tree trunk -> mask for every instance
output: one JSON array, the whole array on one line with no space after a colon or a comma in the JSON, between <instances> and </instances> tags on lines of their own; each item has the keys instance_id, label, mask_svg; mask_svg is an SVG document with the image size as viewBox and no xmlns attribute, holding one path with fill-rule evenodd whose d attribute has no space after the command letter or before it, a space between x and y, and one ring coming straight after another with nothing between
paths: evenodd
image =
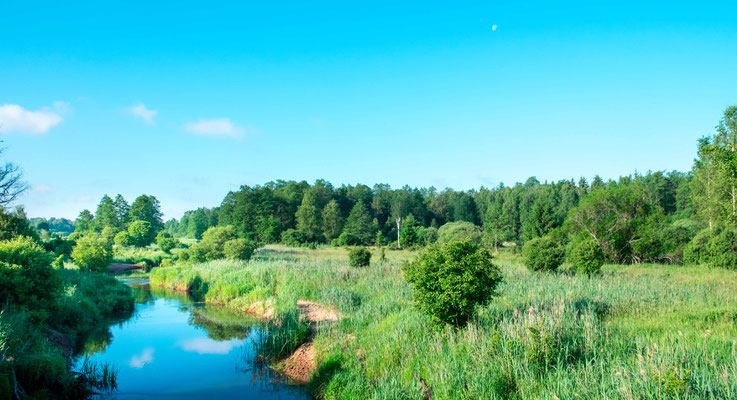
<instances>
[{"instance_id":1,"label":"tree trunk","mask_svg":"<svg viewBox=\"0 0 737 400\"><path fill-rule=\"evenodd\" d=\"M400 235L401 225L401 217L397 217L396 221L397 229L397 241L398 249L401 249Z\"/></svg>"}]
</instances>

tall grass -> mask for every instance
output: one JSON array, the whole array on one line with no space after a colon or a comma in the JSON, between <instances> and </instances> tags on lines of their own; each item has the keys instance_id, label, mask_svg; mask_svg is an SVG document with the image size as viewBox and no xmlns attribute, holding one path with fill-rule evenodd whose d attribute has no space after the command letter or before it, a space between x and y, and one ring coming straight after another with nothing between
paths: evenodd
<instances>
[{"instance_id":1,"label":"tall grass","mask_svg":"<svg viewBox=\"0 0 737 400\"><path fill-rule=\"evenodd\" d=\"M388 252L386 261L378 262L377 251L370 268L354 269L347 266L347 251L339 249L306 250L271 247L262 250L249 262L220 261L155 269L151 277L153 285L182 288L196 276L208 287L203 300L245 310L252 302L272 300L278 316L294 315L296 299L313 300L335 308L345 317L337 324L320 326L314 340L318 365L310 391L323 398L386 398L510 399L596 399L613 398L636 399L737 399L737 272L693 266L605 266L600 275L593 277L530 273L513 254L501 254L496 261L503 269L505 281L500 288L500 294L463 329L439 329L412 307L412 288L404 282L400 268L402 261L413 257L410 252ZM293 328L285 323L282 336L288 337Z\"/></svg>"}]
</instances>

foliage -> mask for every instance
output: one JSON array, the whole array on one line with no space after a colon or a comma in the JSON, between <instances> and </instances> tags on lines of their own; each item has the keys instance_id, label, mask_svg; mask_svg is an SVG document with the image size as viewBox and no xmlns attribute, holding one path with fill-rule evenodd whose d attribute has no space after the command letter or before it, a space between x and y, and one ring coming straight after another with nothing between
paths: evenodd
<instances>
[{"instance_id":1,"label":"foliage","mask_svg":"<svg viewBox=\"0 0 737 400\"><path fill-rule=\"evenodd\" d=\"M72 252L71 256L75 263L79 266L81 270L88 271L103 271L112 262L113 256L113 252L111 246L102 238L95 234L88 234L78 240Z\"/></svg>"},{"instance_id":2,"label":"foliage","mask_svg":"<svg viewBox=\"0 0 737 400\"><path fill-rule=\"evenodd\" d=\"M323 234L327 241L331 241L339 236L343 229L344 221L338 202L335 200L330 200L322 211L322 220Z\"/></svg>"},{"instance_id":3,"label":"foliage","mask_svg":"<svg viewBox=\"0 0 737 400\"><path fill-rule=\"evenodd\" d=\"M0 242L0 304L12 303L20 307L24 307L33 311L50 309L60 288L60 284L54 270L50 265L53 259L52 255L48 253L31 238L19 236L14 239Z\"/></svg>"},{"instance_id":4,"label":"foliage","mask_svg":"<svg viewBox=\"0 0 737 400\"><path fill-rule=\"evenodd\" d=\"M231 239L233 240L226 241L223 247L223 251L225 258L233 260L249 260L257 246L253 242L246 239Z\"/></svg>"},{"instance_id":5,"label":"foliage","mask_svg":"<svg viewBox=\"0 0 737 400\"><path fill-rule=\"evenodd\" d=\"M127 231L121 231L116 234L113 241L116 246L123 247L128 246L132 244L131 238Z\"/></svg>"},{"instance_id":6,"label":"foliage","mask_svg":"<svg viewBox=\"0 0 737 400\"><path fill-rule=\"evenodd\" d=\"M370 265L371 253L368 249L362 247L358 247L349 250L348 256L349 260L349 265L352 267L367 267Z\"/></svg>"},{"instance_id":7,"label":"foliage","mask_svg":"<svg viewBox=\"0 0 737 400\"><path fill-rule=\"evenodd\" d=\"M737 269L737 229L730 227L726 227L718 233L712 236L707 245L706 252L708 255L706 259L707 264L714 267L719 267L731 269Z\"/></svg>"},{"instance_id":8,"label":"foliage","mask_svg":"<svg viewBox=\"0 0 737 400\"><path fill-rule=\"evenodd\" d=\"M535 238L525 243L522 253L524 258L525 265L532 271L540 271L551 272L556 271L563 262L565 253L565 249L559 243L549 236L543 236L545 237Z\"/></svg>"},{"instance_id":9,"label":"foliage","mask_svg":"<svg viewBox=\"0 0 737 400\"><path fill-rule=\"evenodd\" d=\"M416 219L410 214L405 218L401 221L400 238L400 242L402 246L409 247L419 244L420 240L419 235L420 226Z\"/></svg>"},{"instance_id":10,"label":"foliage","mask_svg":"<svg viewBox=\"0 0 737 400\"><path fill-rule=\"evenodd\" d=\"M226 242L238 238L234 228L230 226L226 226L224 227L213 227L204 232L201 241L190 247L190 256L196 261L201 261L221 259L225 257L224 248Z\"/></svg>"},{"instance_id":11,"label":"foliage","mask_svg":"<svg viewBox=\"0 0 737 400\"><path fill-rule=\"evenodd\" d=\"M433 227L427 227L425 228L419 228L417 231L418 243L424 246L436 243L438 239L438 229Z\"/></svg>"},{"instance_id":12,"label":"foliage","mask_svg":"<svg viewBox=\"0 0 737 400\"><path fill-rule=\"evenodd\" d=\"M480 245L482 237L480 229L470 222L451 222L441 226L438 230L438 236L437 243L444 244L457 241L467 241L475 245Z\"/></svg>"},{"instance_id":13,"label":"foliage","mask_svg":"<svg viewBox=\"0 0 737 400\"><path fill-rule=\"evenodd\" d=\"M156 243L159 248L166 253L170 253L172 249L176 247L180 244L179 240L173 237L167 232L162 231L157 234L156 239Z\"/></svg>"},{"instance_id":14,"label":"foliage","mask_svg":"<svg viewBox=\"0 0 737 400\"><path fill-rule=\"evenodd\" d=\"M146 221L136 220L129 225L128 230L128 235L130 244L139 247L144 247L154 242L156 236L156 232L152 224Z\"/></svg>"},{"instance_id":15,"label":"foliage","mask_svg":"<svg viewBox=\"0 0 737 400\"><path fill-rule=\"evenodd\" d=\"M310 237L302 231L295 229L289 229L281 233L281 242L286 245L295 247L302 246L310 242Z\"/></svg>"},{"instance_id":16,"label":"foliage","mask_svg":"<svg viewBox=\"0 0 737 400\"><path fill-rule=\"evenodd\" d=\"M570 259L577 273L591 275L598 273L604 263L604 255L599 246L593 239L587 238L576 243L572 250Z\"/></svg>"},{"instance_id":17,"label":"foliage","mask_svg":"<svg viewBox=\"0 0 737 400\"><path fill-rule=\"evenodd\" d=\"M373 221L368 209L361 200L352 208L349 216L346 221L344 232L347 236L345 238L354 238L349 241L355 244L368 245L372 243L375 233L377 229L376 225ZM343 240L339 239L342 245L348 245L349 240Z\"/></svg>"},{"instance_id":18,"label":"foliage","mask_svg":"<svg viewBox=\"0 0 737 400\"><path fill-rule=\"evenodd\" d=\"M406 279L414 286L414 297L418 308L435 320L457 326L464 326L473 315L477 306L486 304L496 293L495 289L502 279L501 272L492 262L492 257L490 253L476 244L467 242L450 242L441 246L431 245L418 255L414 261L403 266Z\"/></svg>"},{"instance_id":19,"label":"foliage","mask_svg":"<svg viewBox=\"0 0 737 400\"><path fill-rule=\"evenodd\" d=\"M136 221L143 221L149 223L154 232L153 235L163 229L162 213L160 210L160 204L157 198L151 195L141 195L134 200L128 211L128 217L133 224Z\"/></svg>"},{"instance_id":20,"label":"foliage","mask_svg":"<svg viewBox=\"0 0 737 400\"><path fill-rule=\"evenodd\" d=\"M10 211L0 208L0 240L9 240L19 236L24 236L38 239L38 236L35 230L29 223L22 207L16 207L14 211Z\"/></svg>"}]
</instances>

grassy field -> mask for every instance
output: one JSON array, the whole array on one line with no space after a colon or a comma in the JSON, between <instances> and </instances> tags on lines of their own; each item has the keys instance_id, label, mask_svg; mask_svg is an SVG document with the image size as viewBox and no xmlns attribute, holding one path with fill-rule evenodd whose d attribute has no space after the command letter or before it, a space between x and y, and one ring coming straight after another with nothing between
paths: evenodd
<instances>
[{"instance_id":1,"label":"grassy field","mask_svg":"<svg viewBox=\"0 0 737 400\"><path fill-rule=\"evenodd\" d=\"M347 250L334 248L311 250L268 246L248 262L218 261L200 264L185 264L154 269L150 277L153 285L172 288L192 288L208 302L243 309L258 301L272 300L283 331L304 330L295 320L297 299L312 300L332 307L344 316L337 324L320 326L314 340L317 365L309 390L319 398L426 399L515 399L728 399L737 398L737 272L693 266L634 265L630 266L608 265L596 277L530 273L515 255L501 253L496 260L505 274L499 295L463 330L439 329L412 307L412 288L404 282L400 265L414 254L408 251L386 251L386 261L380 261L376 250L369 268L358 269L347 267ZM305 335L282 332L274 338L283 341L282 353L292 350Z\"/></svg>"}]
</instances>

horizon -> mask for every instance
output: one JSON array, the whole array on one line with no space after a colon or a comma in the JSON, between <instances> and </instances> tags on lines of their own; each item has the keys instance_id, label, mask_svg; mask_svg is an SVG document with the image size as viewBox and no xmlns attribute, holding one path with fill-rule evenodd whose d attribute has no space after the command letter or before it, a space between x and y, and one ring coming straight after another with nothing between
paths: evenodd
<instances>
[{"instance_id":1,"label":"horizon","mask_svg":"<svg viewBox=\"0 0 737 400\"><path fill-rule=\"evenodd\" d=\"M285 3L278 5L229 4L198 10L189 3L116 2L105 5L8 2L0 5L0 34L10 39L0 46L0 136L7 148L5 159L20 166L31 189L19 199L29 217L62 217L74 220L82 209L94 210L102 195L123 194L129 201L144 193L158 197L166 219L181 217L185 210L218 206L227 192L280 179L312 182L322 178L336 186L360 183L465 190L522 182L534 175L540 182L600 177L607 180L644 171L691 171L699 137L712 134L726 107L737 103L737 52L733 52L737 26L732 20L737 4L726 2L687 4L626 2L615 6L598 6L583 2L520 5L473 3L450 7L434 3L374 3L367 5Z\"/></svg>"}]
</instances>

